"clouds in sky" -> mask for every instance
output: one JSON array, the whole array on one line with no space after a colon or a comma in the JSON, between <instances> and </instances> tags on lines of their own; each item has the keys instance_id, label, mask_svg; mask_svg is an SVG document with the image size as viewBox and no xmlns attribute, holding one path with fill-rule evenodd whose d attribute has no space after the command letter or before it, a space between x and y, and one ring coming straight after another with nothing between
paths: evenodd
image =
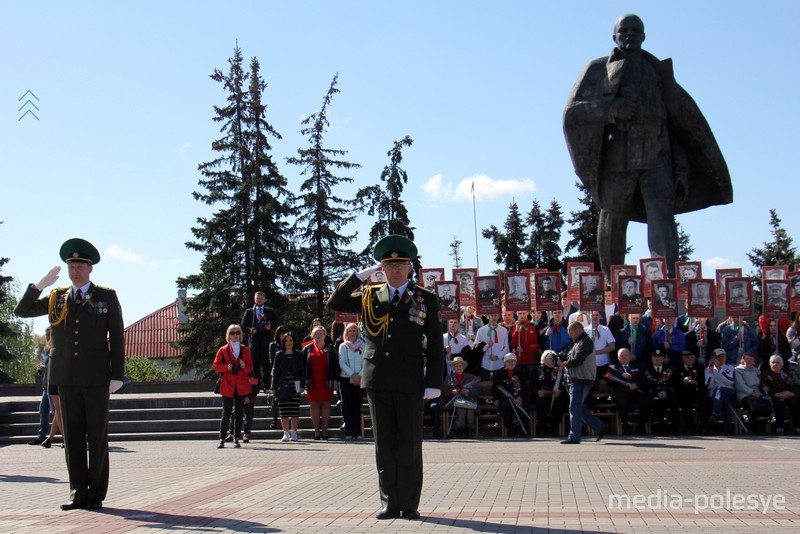
<instances>
[{"instance_id":1,"label":"clouds in sky","mask_svg":"<svg viewBox=\"0 0 800 534\"><path fill-rule=\"evenodd\" d=\"M523 193L534 193L537 189L532 179L496 179L483 174L465 178L454 184L445 181L442 174L436 174L427 180L421 187L429 196L433 200L438 200L446 198L452 201L467 201L472 199L472 187L474 183L476 201L491 200L511 195L515 195Z\"/></svg>"},{"instance_id":2,"label":"clouds in sky","mask_svg":"<svg viewBox=\"0 0 800 534\"><path fill-rule=\"evenodd\" d=\"M143 263L143 257L139 254L131 250L123 249L119 244L113 244L105 250L105 255L106 257L118 260L122 262L139 264Z\"/></svg>"}]
</instances>

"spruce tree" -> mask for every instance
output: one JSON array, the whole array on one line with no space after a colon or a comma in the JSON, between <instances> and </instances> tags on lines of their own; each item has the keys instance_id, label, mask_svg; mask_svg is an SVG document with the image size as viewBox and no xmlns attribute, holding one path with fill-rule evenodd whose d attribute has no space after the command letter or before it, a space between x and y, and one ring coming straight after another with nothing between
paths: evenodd
<instances>
[{"instance_id":1,"label":"spruce tree","mask_svg":"<svg viewBox=\"0 0 800 534\"><path fill-rule=\"evenodd\" d=\"M337 88L338 73L333 79L324 98L321 109L302 121L301 134L308 137L309 147L298 149L298 156L289 158L287 163L303 167L301 174L306 177L301 187L297 235L302 241L300 255L306 268L299 276L298 283L300 287L314 294L314 316L322 318L326 309L325 304L326 295L345 274L352 271L355 254L346 247L355 239L355 235L341 234L341 229L355 219L354 209L355 201L341 198L334 193L334 188L339 184L352 182L353 178L335 175L333 171L356 169L361 165L340 159L348 152L324 146L323 138L329 126L328 110L334 95L339 92Z\"/></svg>"},{"instance_id":2,"label":"spruce tree","mask_svg":"<svg viewBox=\"0 0 800 534\"><path fill-rule=\"evenodd\" d=\"M569 212L571 216L567 221L571 226L568 233L573 237L567 242L565 253L575 250L576 254L565 256L562 268L562 272L566 273L567 262L594 262L596 270L600 267L597 239L597 232L599 224L599 211L594 205L588 190L581 182L576 182L576 186L581 194L580 202L585 208L581 210Z\"/></svg>"},{"instance_id":3,"label":"spruce tree","mask_svg":"<svg viewBox=\"0 0 800 534\"><path fill-rule=\"evenodd\" d=\"M523 260L523 250L526 240L525 232L518 206L513 200L509 207L509 213L504 224L504 232L500 232L493 224L490 228L482 230L483 237L491 240L495 251L495 263L504 265L503 270L510 272L518 272L525 268Z\"/></svg>"},{"instance_id":4,"label":"spruce tree","mask_svg":"<svg viewBox=\"0 0 800 534\"><path fill-rule=\"evenodd\" d=\"M0 275L0 363L3 369L7 369L10 363L17 359L18 356L12 353L9 349L19 337L20 333L17 327L13 322L10 310L13 306L10 293L10 285L13 279L11 277ZM15 380L7 373L3 370L0 370L0 383L13 383ZM9 258L0 258L0 269L9 262Z\"/></svg>"},{"instance_id":5,"label":"spruce tree","mask_svg":"<svg viewBox=\"0 0 800 534\"><path fill-rule=\"evenodd\" d=\"M763 303L761 292L762 268L766 266L775 266L788 265L791 271L793 265L800 263L800 257L798 257L796 247L793 246L793 240L782 226L776 209L769 209L772 240L763 242L762 247L751 249L747 256L755 270L748 275L753 279L754 295L754 300L757 315L759 314Z\"/></svg>"},{"instance_id":6,"label":"spruce tree","mask_svg":"<svg viewBox=\"0 0 800 534\"><path fill-rule=\"evenodd\" d=\"M675 223L678 230L678 261L690 261L694 253L695 249L690 240L690 235L684 231L682 226L676 220Z\"/></svg>"},{"instance_id":7,"label":"spruce tree","mask_svg":"<svg viewBox=\"0 0 800 534\"><path fill-rule=\"evenodd\" d=\"M223 342L227 325L240 322L244 307L250 305L255 289L266 292L268 306L283 308L282 284L291 274L287 257L292 248L287 218L293 214L291 193L285 188L287 183L270 156L269 137L280 139L280 135L266 121L266 108L262 99L266 85L261 76L258 59L251 60L249 73L244 71L242 51L236 46L226 73L216 69L210 77L223 86L227 94L225 106L214 106L214 121L221 123L222 137L212 142L212 149L219 154L217 158L199 165L201 190L193 193L193 198L217 209L210 218L201 217L191 230L195 240L187 243L186 247L204 254L199 273L177 278L179 287L197 292L186 303L187 323L178 327L181 338L175 345L182 351L181 362L182 373L194 369L203 377L211 374L210 365L216 350Z\"/></svg>"},{"instance_id":8,"label":"spruce tree","mask_svg":"<svg viewBox=\"0 0 800 534\"><path fill-rule=\"evenodd\" d=\"M413 143L413 138L406 136L394 142L392 149L387 152L390 160L389 164L384 167L380 177L383 184L376 184L362 188L356 193L356 199L359 205L367 206L367 215L378 217L370 231L368 244L361 254L363 262L367 263L371 261L371 253L378 240L390 234L402 235L414 241L414 229L411 225L407 210L401 197L403 192L404 186L408 181L408 174L400 165L403 158L403 147L410 147ZM419 262L415 260L415 272L418 272Z\"/></svg>"},{"instance_id":9,"label":"spruce tree","mask_svg":"<svg viewBox=\"0 0 800 534\"><path fill-rule=\"evenodd\" d=\"M545 268L552 272L560 271L562 268L562 263L561 259L562 251L560 244L562 229L564 224L563 211L556 199L553 198L544 218L544 224L542 228L543 239L542 240L542 261L541 268Z\"/></svg>"}]
</instances>

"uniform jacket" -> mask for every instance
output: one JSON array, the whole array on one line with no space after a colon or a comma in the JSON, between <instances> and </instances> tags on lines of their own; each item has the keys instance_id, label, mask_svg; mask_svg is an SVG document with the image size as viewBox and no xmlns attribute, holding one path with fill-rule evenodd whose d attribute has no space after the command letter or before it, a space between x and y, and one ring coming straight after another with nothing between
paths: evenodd
<instances>
[{"instance_id":1,"label":"uniform jacket","mask_svg":"<svg viewBox=\"0 0 800 534\"><path fill-rule=\"evenodd\" d=\"M355 273L339 284L326 304L336 311L361 314L365 325L364 331L365 347L361 387L391 391L422 394L425 388L441 389L444 373L444 357L442 325L438 311L438 298L429 290L410 282L395 309L393 310L387 284L374 285L358 291L362 283ZM427 340L427 372L425 372L423 357L423 335ZM387 325L386 330L378 332L374 322ZM367 303L362 302L364 291L368 294ZM363 305L369 306L369 310L362 310Z\"/></svg>"},{"instance_id":2,"label":"uniform jacket","mask_svg":"<svg viewBox=\"0 0 800 534\"><path fill-rule=\"evenodd\" d=\"M659 373L653 366L649 367L645 373L645 390L650 398L655 398L661 392L666 392L667 395L666 400L672 400L674 395L676 375L674 369L670 368L663 364Z\"/></svg>"},{"instance_id":3,"label":"uniform jacket","mask_svg":"<svg viewBox=\"0 0 800 534\"><path fill-rule=\"evenodd\" d=\"M648 62L656 71L667 116L667 125L671 147L676 187L675 213L683 213L732 202L733 194L728 168L710 128L696 103L674 79L671 59L661 60L642 50L642 60ZM564 112L564 131L568 148L576 173L587 188L598 206L603 202L599 197L603 149L607 118L620 88L628 60L615 58L612 52L612 56L600 58L589 63L580 75L569 96ZM646 222L643 199L638 191L632 203L636 212L630 214L631 220Z\"/></svg>"},{"instance_id":4,"label":"uniform jacket","mask_svg":"<svg viewBox=\"0 0 800 534\"><path fill-rule=\"evenodd\" d=\"M77 305L72 299L71 286L53 289L48 297L39 298L41 292L31 283L13 312L20 317L36 317L48 314L48 305L50 298L55 299L55 315L60 316L67 309L63 321L54 325L51 317L52 346L49 361L49 382L54 385L89 386L108 385L111 379L122 381L124 373L124 327L120 304L114 290L91 283L82 303Z\"/></svg>"},{"instance_id":5,"label":"uniform jacket","mask_svg":"<svg viewBox=\"0 0 800 534\"><path fill-rule=\"evenodd\" d=\"M226 344L217 351L213 364L213 369L217 372L222 373L222 381L220 387L220 394L224 397L234 397L235 392L238 396L249 395L251 392L251 386L247 374L251 372L253 368L253 364L249 349L246 345L240 345L240 352L238 360L238 364L241 368L235 374L228 370L227 365L237 363L230 344Z\"/></svg>"},{"instance_id":6,"label":"uniform jacket","mask_svg":"<svg viewBox=\"0 0 800 534\"><path fill-rule=\"evenodd\" d=\"M507 370L504 368L494 372L493 379L493 386L492 388L494 400L498 400L502 403L509 402L508 397L499 390L499 386L501 386L511 393L515 399L519 397L527 401L528 397L528 377L522 368L518 366L514 368L512 377L509 377Z\"/></svg>"}]
</instances>

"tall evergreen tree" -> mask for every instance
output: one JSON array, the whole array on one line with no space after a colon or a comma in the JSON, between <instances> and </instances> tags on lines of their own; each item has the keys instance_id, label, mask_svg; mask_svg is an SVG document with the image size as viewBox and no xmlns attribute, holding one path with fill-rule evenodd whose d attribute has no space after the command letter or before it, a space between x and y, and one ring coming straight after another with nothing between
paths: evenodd
<instances>
[{"instance_id":1,"label":"tall evergreen tree","mask_svg":"<svg viewBox=\"0 0 800 534\"><path fill-rule=\"evenodd\" d=\"M678 230L678 261L691 261L692 256L694 253L695 249L690 240L690 235L684 231L682 226L675 219L675 223Z\"/></svg>"},{"instance_id":2,"label":"tall evergreen tree","mask_svg":"<svg viewBox=\"0 0 800 534\"><path fill-rule=\"evenodd\" d=\"M505 233L500 231L493 225L486 229L482 230L483 237L491 240L495 251L495 263L504 265L503 270L510 272L518 272L525 268L523 260L523 251L526 240L525 232L518 206L514 200L509 206L509 213L504 224Z\"/></svg>"},{"instance_id":3,"label":"tall evergreen tree","mask_svg":"<svg viewBox=\"0 0 800 534\"><path fill-rule=\"evenodd\" d=\"M561 231L564 221L560 204L553 198L547 212L542 211L539 201L534 199L531 209L526 216L526 222L530 229L530 235L527 243L524 248L525 260L525 268L545 268L551 271L561 271L561 248L559 244L561 237Z\"/></svg>"},{"instance_id":4,"label":"tall evergreen tree","mask_svg":"<svg viewBox=\"0 0 800 534\"><path fill-rule=\"evenodd\" d=\"M562 260L561 262L562 250L560 244L562 229L564 224L563 211L556 199L552 199L545 216L542 231L544 237L542 241L542 262L541 267L553 272L562 270Z\"/></svg>"},{"instance_id":5,"label":"tall evergreen tree","mask_svg":"<svg viewBox=\"0 0 800 534\"><path fill-rule=\"evenodd\" d=\"M321 109L303 120L301 134L308 137L309 147L298 149L298 156L287 159L288 163L304 167L301 173L306 178L301 187L297 235L303 241L300 254L307 269L299 277L298 281L301 287L313 293L315 316L322 318L325 311L325 296L332 288L334 283L342 279L345 272L352 271L355 253L346 248L356 237L341 233L341 229L355 219L354 209L355 201L344 199L335 195L333 189L337 184L353 182L352 178L333 174L335 170L357 169L361 165L340 159L348 152L325 147L323 137L329 126L327 115L333 96L340 91L337 89L338 73L333 79L324 98Z\"/></svg>"},{"instance_id":6,"label":"tall evergreen tree","mask_svg":"<svg viewBox=\"0 0 800 534\"><path fill-rule=\"evenodd\" d=\"M12 320L11 314L4 311L13 306L11 302L10 285L13 279L11 277L0 275L0 365L5 368L18 357L9 350L9 346L18 338L20 334L18 329ZM8 374L4 370L0 370L0 383L13 383L14 379ZM0 269L9 262L9 258L0 258Z\"/></svg>"},{"instance_id":7,"label":"tall evergreen tree","mask_svg":"<svg viewBox=\"0 0 800 534\"><path fill-rule=\"evenodd\" d=\"M356 199L359 204L367 206L367 215L378 217L369 232L369 243L362 252L363 261L367 262L371 261L370 253L379 239L391 234L402 235L414 241L414 229L411 225L407 210L401 197L403 192L404 186L408 181L408 174L400 165L403 158L403 147L410 147L413 143L413 138L406 136L394 142L392 149L387 152L390 160L389 164L384 167L380 177L383 184L376 184L362 188L356 193ZM414 264L419 267L418 262Z\"/></svg>"},{"instance_id":8,"label":"tall evergreen tree","mask_svg":"<svg viewBox=\"0 0 800 534\"><path fill-rule=\"evenodd\" d=\"M453 240L450 245L451 250L449 254L453 260L455 269L461 268L461 264L462 262L460 252L460 248L463 242L453 235Z\"/></svg>"},{"instance_id":9,"label":"tall evergreen tree","mask_svg":"<svg viewBox=\"0 0 800 534\"><path fill-rule=\"evenodd\" d=\"M576 254L564 258L562 269L564 273L568 262L594 262L596 270L600 267L597 239L597 231L599 224L599 210L594 206L588 189L580 182L576 182L576 186L581 194L580 203L585 207L581 210L570 212L571 217L567 221L571 226L569 232L572 237L567 243L565 253L575 250Z\"/></svg>"},{"instance_id":10,"label":"tall evergreen tree","mask_svg":"<svg viewBox=\"0 0 800 534\"><path fill-rule=\"evenodd\" d=\"M195 240L187 243L186 247L204 254L199 273L178 278L178 286L198 292L186 304L187 323L178 327L182 338L175 344L182 352L181 361L182 373L195 369L205 376L210 374L210 361L217 347L223 343L226 326L240 320L244 306L250 303L255 289L264 291L271 306L282 308L283 299L281 285L291 274L286 256L291 247L288 219L293 213L293 197L286 187L287 183L270 156L269 137L280 139L279 135L266 120L266 108L262 99L266 85L261 76L257 58L251 60L249 73L244 71L242 51L236 46L227 73L216 69L210 77L223 86L227 96L225 106L214 106L214 121L221 123L222 137L212 142L212 149L220 154L216 159L199 165L201 190L193 193L195 199L219 209L209 218L200 217L192 231Z\"/></svg>"},{"instance_id":11,"label":"tall evergreen tree","mask_svg":"<svg viewBox=\"0 0 800 534\"><path fill-rule=\"evenodd\" d=\"M762 277L762 268L766 266L774 266L787 265L791 267L800 262L800 258L797 254L797 249L793 245L793 240L782 226L776 209L769 209L772 240L763 242L762 247L751 249L747 256L755 270L749 274L753 280L754 290L754 299L757 314L759 313L762 305L761 287Z\"/></svg>"}]
</instances>

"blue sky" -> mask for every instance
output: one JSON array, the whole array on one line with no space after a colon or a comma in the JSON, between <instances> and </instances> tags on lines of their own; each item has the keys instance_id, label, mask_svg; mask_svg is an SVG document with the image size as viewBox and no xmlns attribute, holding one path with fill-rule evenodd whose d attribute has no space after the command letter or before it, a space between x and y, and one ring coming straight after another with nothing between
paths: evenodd
<instances>
[{"instance_id":1,"label":"blue sky","mask_svg":"<svg viewBox=\"0 0 800 534\"><path fill-rule=\"evenodd\" d=\"M225 94L209 77L215 68L225 69L237 40L246 58L258 56L267 85L268 120L283 136L273 153L294 191L300 187L299 169L283 163L303 145L299 121L319 108L332 77L338 72L340 93L332 102L327 146L348 151L347 158L363 167L350 173L355 183L338 191L342 197L378 180L393 142L409 134L415 143L404 151L404 166L410 177L404 196L425 266L453 268L448 246L455 236L461 240L465 266L477 265L470 184L476 182L478 227L502 226L513 198L526 213L536 198L545 206L555 197L567 212L578 209L576 179L564 142L560 121L567 96L585 62L610 53L614 19L627 12L639 13L646 25L646 49L658 57L674 59L675 76L701 107L725 155L733 180L734 204L680 216L708 276L717 267L751 267L744 253L769 238L768 210L776 207L789 234L799 239L800 213L787 185L797 182L796 146L799 109L792 92L798 85L796 30L800 3L791 0L762 3L729 0L508 2L444 1L372 2L299 0L252 2L0 2L0 51L4 73L0 87L0 222L0 256L11 258L2 273L32 283L59 262L58 250L64 240L77 235L93 242L104 257L93 273L93 281L118 289L127 325L175 300L175 278L199 271L200 256L184 247L196 218L210 211L191 197L200 176L196 165L214 157L209 145L220 135L211 106L222 104ZM648 256L644 225L630 224L631 261ZM30 88L38 97L38 120L22 116L19 99ZM492 245L480 236L478 252L481 273L494 269ZM360 251L373 220L364 216L358 223Z\"/></svg>"}]
</instances>

